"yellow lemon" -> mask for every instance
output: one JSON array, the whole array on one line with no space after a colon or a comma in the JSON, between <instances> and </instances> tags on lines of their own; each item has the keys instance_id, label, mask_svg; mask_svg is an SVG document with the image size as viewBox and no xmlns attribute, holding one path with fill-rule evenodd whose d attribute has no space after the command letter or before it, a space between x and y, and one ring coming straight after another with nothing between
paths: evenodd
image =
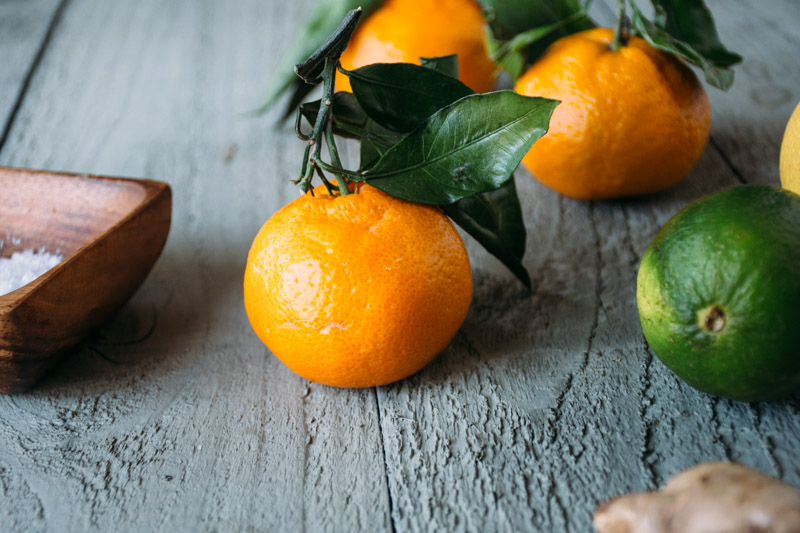
<instances>
[{"instance_id":1,"label":"yellow lemon","mask_svg":"<svg viewBox=\"0 0 800 533\"><path fill-rule=\"evenodd\" d=\"M788 122L784 135L781 147L779 168L781 183L783 187L796 193L800 193L800 104L797 105Z\"/></svg>"}]
</instances>

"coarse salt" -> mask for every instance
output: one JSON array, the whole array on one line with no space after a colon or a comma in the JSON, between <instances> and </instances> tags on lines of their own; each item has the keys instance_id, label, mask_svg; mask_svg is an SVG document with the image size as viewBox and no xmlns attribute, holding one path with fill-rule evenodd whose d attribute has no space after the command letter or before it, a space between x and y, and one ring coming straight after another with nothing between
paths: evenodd
<instances>
[{"instance_id":1,"label":"coarse salt","mask_svg":"<svg viewBox=\"0 0 800 533\"><path fill-rule=\"evenodd\" d=\"M9 293L29 283L63 261L63 256L58 254L51 254L43 248L37 251L30 249L14 252L10 258L0 257L0 296Z\"/></svg>"}]
</instances>

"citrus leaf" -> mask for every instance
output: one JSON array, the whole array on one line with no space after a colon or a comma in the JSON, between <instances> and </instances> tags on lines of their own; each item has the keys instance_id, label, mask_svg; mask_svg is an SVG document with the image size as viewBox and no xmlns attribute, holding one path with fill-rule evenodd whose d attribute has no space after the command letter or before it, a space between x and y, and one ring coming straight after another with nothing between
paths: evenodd
<instances>
[{"instance_id":1,"label":"citrus leaf","mask_svg":"<svg viewBox=\"0 0 800 533\"><path fill-rule=\"evenodd\" d=\"M526 230L514 180L512 177L497 189L465 198L453 204L441 206L446 215L480 243L487 251L499 259L527 288L531 287L530 276L520 260L525 252ZM423 66L458 77L457 56L448 56L427 61L423 58L422 62ZM454 58L455 70L448 70L448 64L436 61L450 58Z\"/></svg>"},{"instance_id":2,"label":"citrus leaf","mask_svg":"<svg viewBox=\"0 0 800 533\"><path fill-rule=\"evenodd\" d=\"M471 89L455 78L432 69L408 63L370 64L352 71L341 70L349 77L353 92L367 115L383 127L400 132L409 132L438 110L461 97L474 93Z\"/></svg>"},{"instance_id":3,"label":"citrus leaf","mask_svg":"<svg viewBox=\"0 0 800 533\"><path fill-rule=\"evenodd\" d=\"M469 95L440 110L386 152L363 176L367 182L393 196L413 202L440 205L453 203L465 197L496 189L508 180L523 157L537 139L546 133L552 113L558 102L543 98L522 96L512 91L499 91L493 93Z\"/></svg>"},{"instance_id":4,"label":"citrus leaf","mask_svg":"<svg viewBox=\"0 0 800 533\"><path fill-rule=\"evenodd\" d=\"M555 23L535 28L519 33L510 40L504 43L491 39L490 44L492 58L515 80L522 75L525 64L525 58L523 51L535 43L543 39L586 16L584 12L580 11Z\"/></svg>"},{"instance_id":5,"label":"citrus leaf","mask_svg":"<svg viewBox=\"0 0 800 533\"><path fill-rule=\"evenodd\" d=\"M548 46L560 37L595 27L594 22L585 14L592 0L544 0L530 1L508 0L480 0L485 11L491 32L489 40L490 51L511 40L516 36L529 31L560 23L562 21L577 17L564 25L531 42L527 48L512 55L523 55L523 58L509 59L504 62L514 66L515 71L521 71L525 63L530 63L540 56Z\"/></svg>"},{"instance_id":6,"label":"citrus leaf","mask_svg":"<svg viewBox=\"0 0 800 533\"><path fill-rule=\"evenodd\" d=\"M688 44L697 52L719 67L729 67L742 61L742 57L727 50L720 40L710 11L702 0L651 0L656 10L656 16L655 23L676 38Z\"/></svg>"},{"instance_id":7,"label":"citrus leaf","mask_svg":"<svg viewBox=\"0 0 800 533\"><path fill-rule=\"evenodd\" d=\"M500 68L504 71L511 77L512 81L516 81L524 73L526 65L526 54L522 51L517 51L499 52L503 45L498 41L491 41L490 48L492 57L497 57L496 62Z\"/></svg>"},{"instance_id":8,"label":"citrus leaf","mask_svg":"<svg viewBox=\"0 0 800 533\"><path fill-rule=\"evenodd\" d=\"M434 57L421 57L420 62L422 66L452 77L458 79L459 75L458 58L457 54Z\"/></svg>"},{"instance_id":9,"label":"citrus leaf","mask_svg":"<svg viewBox=\"0 0 800 533\"><path fill-rule=\"evenodd\" d=\"M665 52L673 54L700 68L709 84L723 90L729 89L733 83L734 73L730 66L741 61L741 57L724 49L719 41L709 12L701 0L687 0L683 2L676 0L654 0L662 26L651 21L642 14L635 2L631 0L631 5L633 12L632 23L634 30L654 47ZM705 16L705 30L709 34L699 40L684 27L692 20L701 24ZM685 4L694 8L691 15L687 15L683 8L665 10L664 6L668 5L672 8ZM701 50L706 50L710 55L704 54ZM682 39L687 37L692 41L686 41ZM678 34L671 33L669 27ZM701 13L704 9L706 14Z\"/></svg>"},{"instance_id":10,"label":"citrus leaf","mask_svg":"<svg viewBox=\"0 0 800 533\"><path fill-rule=\"evenodd\" d=\"M495 36L501 39L507 40L528 30L556 23L579 13L586 12L591 1L579 0L542 0L522 2L518 0L479 0L487 14L487 18ZM584 25L590 21L584 20L580 23ZM582 29L588 29L594 25L591 25Z\"/></svg>"},{"instance_id":11,"label":"citrus leaf","mask_svg":"<svg viewBox=\"0 0 800 533\"><path fill-rule=\"evenodd\" d=\"M526 231L514 179L509 179L496 190L465 198L453 204L442 206L443 212L479 242L486 250L496 257L527 287L531 287L530 276L520 260L525 252Z\"/></svg>"},{"instance_id":12,"label":"citrus leaf","mask_svg":"<svg viewBox=\"0 0 800 533\"><path fill-rule=\"evenodd\" d=\"M280 119L284 120L292 115L292 114L309 94L317 87L304 82L297 77L293 83L286 88L290 90L290 96L282 115ZM274 102L270 102L257 110L258 113L264 113L272 106Z\"/></svg>"},{"instance_id":13,"label":"citrus leaf","mask_svg":"<svg viewBox=\"0 0 800 533\"><path fill-rule=\"evenodd\" d=\"M360 157L360 167L362 171L369 168L390 148L402 138L402 134L388 129L380 125L369 117L362 131ZM400 115L410 129L414 129L426 120L436 110L457 100L464 95L461 87L457 85L457 90L449 91L450 101L447 101L448 92L444 92L434 95L433 98L422 95L408 102L411 107L385 110ZM458 78L458 62L457 55L451 55L429 58L420 58L422 67L436 71L456 79ZM417 122L412 124L412 120Z\"/></svg>"},{"instance_id":14,"label":"citrus leaf","mask_svg":"<svg viewBox=\"0 0 800 533\"><path fill-rule=\"evenodd\" d=\"M333 95L332 109L333 117L333 130L335 134L345 137L352 138L360 138L358 135L354 134L354 130L343 126L352 126L356 128L364 128L368 118L366 114L352 93L344 92L338 92ZM300 112L313 128L316 121L321 102L320 99L304 103L300 105Z\"/></svg>"},{"instance_id":15,"label":"citrus leaf","mask_svg":"<svg viewBox=\"0 0 800 533\"><path fill-rule=\"evenodd\" d=\"M389 149L400 141L404 134L398 133L383 127L371 119L367 119L365 126L362 131L360 151L360 169L363 171L374 165Z\"/></svg>"},{"instance_id":16,"label":"citrus leaf","mask_svg":"<svg viewBox=\"0 0 800 533\"><path fill-rule=\"evenodd\" d=\"M293 69L295 65L304 61L316 51L336 29L341 21L347 14L351 10L361 6L365 16L380 5L380 0L319 0L303 26L299 31L276 68L263 103L257 111L263 113L270 109L285 91L291 89L292 96L284 116L288 116L314 87L305 83L296 76Z\"/></svg>"},{"instance_id":17,"label":"citrus leaf","mask_svg":"<svg viewBox=\"0 0 800 533\"><path fill-rule=\"evenodd\" d=\"M430 91L417 92L416 97L405 99L404 106L395 108L380 105L380 112L374 111L376 115L385 115L384 120L396 124L402 122L404 129L410 131L422 124L429 116L439 109L454 102L465 95L465 88L471 95L472 91L467 87L459 82L454 84L447 84L444 90L434 94ZM391 130L368 118L361 136L360 169L364 170L372 166L383 154L403 137L401 133ZM411 65L404 67L389 66L385 69L379 68L372 73L380 75L382 71L391 75L401 70L429 69L458 80L458 66L457 55L428 58L421 58L421 66ZM424 75L428 79L442 81L440 77ZM373 93L373 97L380 98L381 94ZM406 92L408 87L404 86L399 90ZM391 88L384 87L391 92Z\"/></svg>"}]
</instances>

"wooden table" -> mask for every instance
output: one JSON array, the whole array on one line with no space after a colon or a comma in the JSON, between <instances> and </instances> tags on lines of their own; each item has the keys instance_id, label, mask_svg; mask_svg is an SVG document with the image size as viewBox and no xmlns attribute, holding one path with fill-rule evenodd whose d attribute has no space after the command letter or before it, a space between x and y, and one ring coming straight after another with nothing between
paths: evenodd
<instances>
[{"instance_id":1,"label":"wooden table","mask_svg":"<svg viewBox=\"0 0 800 533\"><path fill-rule=\"evenodd\" d=\"M277 113L251 119L245 113L258 105L280 54L314 1L190 0L115 2L96 0L0 0L0 165L160 179L171 184L174 195L173 227L163 255L137 295L112 322L29 393L0 397L0 531L588 531L594 507L615 494L656 488L682 469L707 460L737 460L800 487L800 400L752 404L715 399L685 386L654 357L643 340L634 298L637 266L647 244L670 216L694 198L741 182L778 184L778 152L783 128L800 95L798 1L774 0L759 6L745 0L711 1L723 42L746 57L730 93L709 89L714 114L711 141L699 164L682 184L665 194L629 201L589 203L565 199L535 183L524 170L517 177L530 238L525 263L534 278L534 290L527 294L495 260L469 241L475 285L471 314L449 347L425 370L395 385L363 390L340 390L310 383L287 371L253 335L243 309L241 284L247 250L258 228L274 211L299 193L287 182L297 174L303 147L287 125L276 126ZM608 24L612 11L596 1L594 16Z\"/></svg>"}]
</instances>

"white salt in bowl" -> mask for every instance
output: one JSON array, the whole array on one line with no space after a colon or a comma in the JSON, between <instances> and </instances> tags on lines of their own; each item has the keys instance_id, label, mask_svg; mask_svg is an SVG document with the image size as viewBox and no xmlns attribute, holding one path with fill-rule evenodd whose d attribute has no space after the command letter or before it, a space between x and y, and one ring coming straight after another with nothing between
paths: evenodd
<instances>
[{"instance_id":1,"label":"white salt in bowl","mask_svg":"<svg viewBox=\"0 0 800 533\"><path fill-rule=\"evenodd\" d=\"M14 252L10 258L0 257L0 297L24 286L54 267L63 260L63 256L57 253L50 253L43 248L39 250L26 250ZM4 240L0 239L0 249L4 248ZM12 242L16 241L12 238Z\"/></svg>"},{"instance_id":2,"label":"white salt in bowl","mask_svg":"<svg viewBox=\"0 0 800 533\"><path fill-rule=\"evenodd\" d=\"M20 392L32 386L68 351L109 318L130 298L148 274L165 244L171 220L171 192L169 186L161 182L57 173L0 167L0 257L9 258L16 252L42 249L51 254L63 255L62 261L29 283L0 297L0 393Z\"/></svg>"}]
</instances>

